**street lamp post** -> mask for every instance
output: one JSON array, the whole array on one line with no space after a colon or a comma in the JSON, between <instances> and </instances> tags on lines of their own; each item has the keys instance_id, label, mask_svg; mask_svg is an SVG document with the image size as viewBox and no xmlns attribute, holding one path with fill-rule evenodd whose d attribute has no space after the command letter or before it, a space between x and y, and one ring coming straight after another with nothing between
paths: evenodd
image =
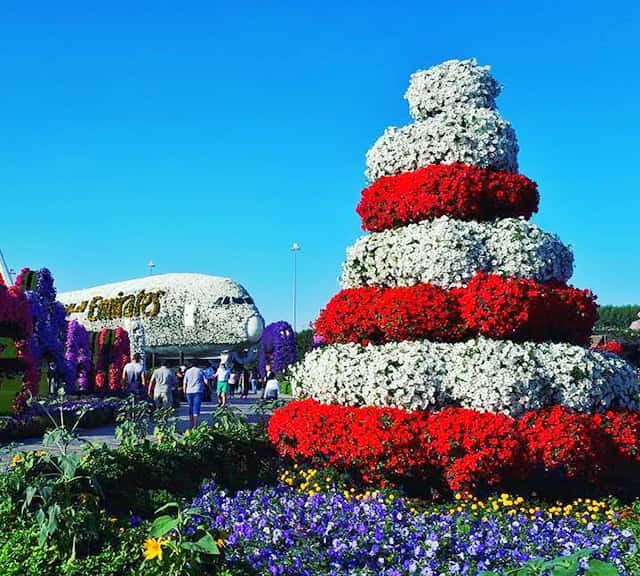
<instances>
[{"instance_id":1,"label":"street lamp post","mask_svg":"<svg viewBox=\"0 0 640 576\"><path fill-rule=\"evenodd\" d=\"M13 282L13 274L16 272L12 269L8 268L8 267L1 250L0 251L0 279L4 278L6 283L10 286Z\"/></svg>"},{"instance_id":2,"label":"street lamp post","mask_svg":"<svg viewBox=\"0 0 640 576\"><path fill-rule=\"evenodd\" d=\"M294 242L291 247L293 253L294 261L293 284L293 327L294 333L297 333L296 319L297 307L297 254L301 249L300 245L296 242Z\"/></svg>"}]
</instances>

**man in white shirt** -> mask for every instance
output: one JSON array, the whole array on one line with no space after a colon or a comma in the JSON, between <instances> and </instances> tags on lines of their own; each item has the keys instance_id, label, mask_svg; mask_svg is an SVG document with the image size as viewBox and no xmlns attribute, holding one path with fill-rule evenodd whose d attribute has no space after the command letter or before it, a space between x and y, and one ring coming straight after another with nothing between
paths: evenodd
<instances>
[{"instance_id":1,"label":"man in white shirt","mask_svg":"<svg viewBox=\"0 0 640 576\"><path fill-rule=\"evenodd\" d=\"M146 387L146 379L143 365L141 361L141 354L135 353L132 361L131 361L124 366L122 376L123 387L130 393L141 394Z\"/></svg>"},{"instance_id":2,"label":"man in white shirt","mask_svg":"<svg viewBox=\"0 0 640 576\"><path fill-rule=\"evenodd\" d=\"M203 371L197 365L195 360L191 362L191 366L185 373L183 385L183 391L187 399L189 406L189 410L190 424L191 428L197 426L200 413L200 409L205 385L205 376Z\"/></svg>"}]
</instances>

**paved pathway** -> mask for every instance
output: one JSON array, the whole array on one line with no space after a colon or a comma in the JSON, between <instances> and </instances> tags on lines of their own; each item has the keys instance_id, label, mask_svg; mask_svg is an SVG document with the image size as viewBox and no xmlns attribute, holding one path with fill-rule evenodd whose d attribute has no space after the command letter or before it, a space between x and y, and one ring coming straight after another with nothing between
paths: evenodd
<instances>
[{"instance_id":1,"label":"paved pathway","mask_svg":"<svg viewBox=\"0 0 640 576\"><path fill-rule=\"evenodd\" d=\"M114 435L115 426L112 424L107 426L84 430L78 430L80 438L99 445L105 444L110 447L114 447L119 444ZM255 423L257 419L255 412L258 397L251 395L246 399L232 398L229 407L245 416L251 422ZM33 438L17 441L11 447L11 453L20 450L43 450L42 438ZM183 432L189 427L188 405L183 401L178 411L177 424L178 432ZM212 402L203 402L201 410L200 421L211 422L212 414L216 409L216 405ZM10 453L7 449L0 451L0 462L5 462L10 458ZM290 397L281 395L281 399L289 401Z\"/></svg>"}]
</instances>

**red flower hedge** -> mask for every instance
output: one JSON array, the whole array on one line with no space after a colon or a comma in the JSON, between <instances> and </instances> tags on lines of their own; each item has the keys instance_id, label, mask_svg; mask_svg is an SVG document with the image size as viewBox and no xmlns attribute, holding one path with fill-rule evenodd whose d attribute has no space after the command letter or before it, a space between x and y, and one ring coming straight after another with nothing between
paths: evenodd
<instances>
[{"instance_id":1,"label":"red flower hedge","mask_svg":"<svg viewBox=\"0 0 640 576\"><path fill-rule=\"evenodd\" d=\"M536 473L560 470L570 478L582 478L593 481L624 466L634 465L636 474L640 463L640 414L624 411L592 415L578 413L558 406L530 412L518 420L502 414L485 413L463 408L450 408L437 412L409 412L394 408L352 407L321 404L313 400L291 402L275 412L269 421L269 437L281 455L298 461L359 471L365 481L396 480L409 477L443 481L451 490L465 490L496 485Z\"/></svg>"},{"instance_id":2,"label":"red flower hedge","mask_svg":"<svg viewBox=\"0 0 640 576\"><path fill-rule=\"evenodd\" d=\"M498 218L523 216L528 219L538 208L539 197L536 183L522 175L480 168L460 163L427 166L419 170L380 178L363 191L357 210L362 219L364 230L379 231L444 215L463 220L491 220Z\"/></svg>"},{"instance_id":3,"label":"red flower hedge","mask_svg":"<svg viewBox=\"0 0 640 576\"><path fill-rule=\"evenodd\" d=\"M596 350L614 353L619 355L624 352L624 346L620 342L616 341L610 341L605 343L597 345L595 348Z\"/></svg>"},{"instance_id":4,"label":"red flower hedge","mask_svg":"<svg viewBox=\"0 0 640 576\"><path fill-rule=\"evenodd\" d=\"M481 335L497 339L540 342L547 341L569 342L581 345L587 344L597 317L595 298L590 291L577 289L558 283L543 284L532 280L508 278L478 272L467 287L448 290L425 283L410 287L384 288L366 287L343 290L333 297L315 323L316 330L328 343L345 342L379 343L404 340L428 339L436 341L453 342Z\"/></svg>"}]
</instances>

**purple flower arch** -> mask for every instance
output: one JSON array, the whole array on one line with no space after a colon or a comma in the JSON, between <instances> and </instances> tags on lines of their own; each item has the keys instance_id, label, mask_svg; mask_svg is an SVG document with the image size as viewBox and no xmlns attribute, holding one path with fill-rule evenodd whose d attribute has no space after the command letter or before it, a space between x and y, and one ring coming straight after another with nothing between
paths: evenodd
<instances>
[{"instance_id":1,"label":"purple flower arch","mask_svg":"<svg viewBox=\"0 0 640 576\"><path fill-rule=\"evenodd\" d=\"M266 370L266 365L271 364L273 370L277 373L281 373L285 371L288 366L296 362L297 357L296 348L296 338L295 333L290 324L284 321L280 321L268 325L265 329L261 340L258 358L258 370L260 375L264 377Z\"/></svg>"}]
</instances>

